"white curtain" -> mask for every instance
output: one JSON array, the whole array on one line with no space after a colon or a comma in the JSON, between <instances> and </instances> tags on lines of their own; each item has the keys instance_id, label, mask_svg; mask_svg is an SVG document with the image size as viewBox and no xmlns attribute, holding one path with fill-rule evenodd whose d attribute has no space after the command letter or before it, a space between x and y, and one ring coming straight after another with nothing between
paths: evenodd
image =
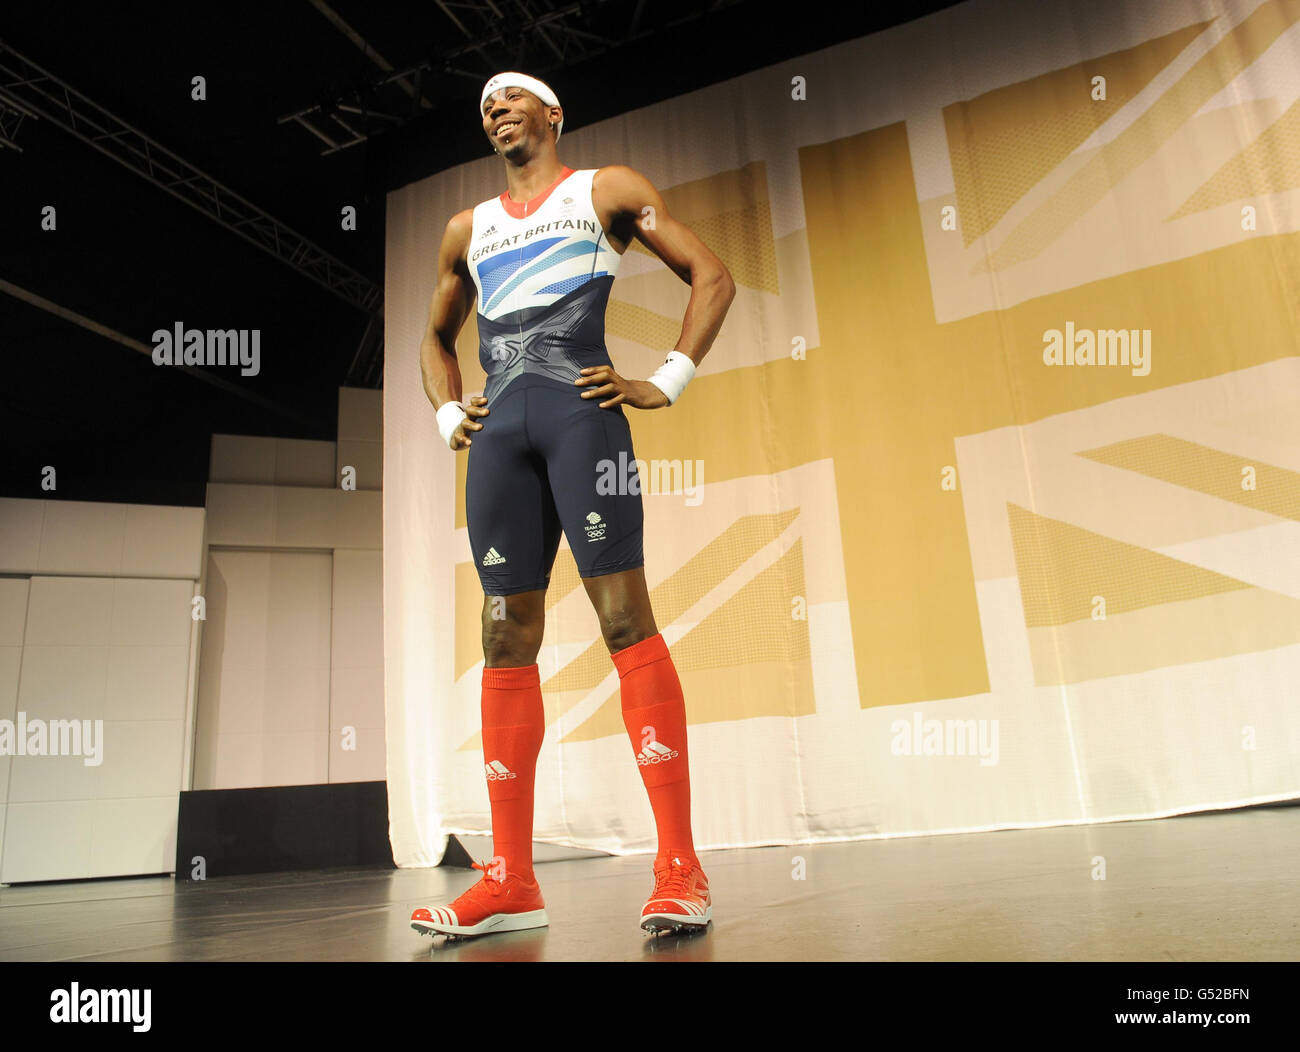
<instances>
[{"instance_id":1,"label":"white curtain","mask_svg":"<svg viewBox=\"0 0 1300 1052\"><path fill-rule=\"evenodd\" d=\"M1149 817L1300 796L1300 433L1294 421L1300 290L1300 31L1293 3L981 0L591 126L556 78L567 121L559 158L574 169L626 163L644 173L730 267L740 288L721 335L680 404L658 414L629 411L639 456L696 473L645 497L647 578L688 699L695 841L703 849ZM480 747L479 593L457 500L463 481L420 385L419 350L446 220L505 189L502 161L486 156L390 193L387 219L384 530L388 777L393 855L402 867L437 864L449 832L485 834L491 825ZM655 849L653 820L619 715L617 678L563 545L540 657L549 728L537 770L536 839L621 854ZM608 310L610 354L624 375L646 377L676 339L689 291L654 258L626 253ZM1045 364L1045 333L1069 329L1149 331L1152 368ZM467 396L483 388L472 319L459 343Z\"/></svg>"}]
</instances>

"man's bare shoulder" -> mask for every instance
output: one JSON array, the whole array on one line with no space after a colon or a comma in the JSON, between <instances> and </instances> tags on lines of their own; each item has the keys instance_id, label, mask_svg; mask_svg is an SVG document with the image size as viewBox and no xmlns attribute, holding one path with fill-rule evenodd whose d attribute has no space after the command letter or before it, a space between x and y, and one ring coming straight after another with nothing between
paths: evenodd
<instances>
[{"instance_id":1,"label":"man's bare shoulder","mask_svg":"<svg viewBox=\"0 0 1300 1052\"><path fill-rule=\"evenodd\" d=\"M598 185L616 192L627 189L639 188L649 184L649 180L641 173L632 167L625 165L607 165L596 169L593 179L593 187Z\"/></svg>"},{"instance_id":2,"label":"man's bare shoulder","mask_svg":"<svg viewBox=\"0 0 1300 1052\"><path fill-rule=\"evenodd\" d=\"M593 199L601 209L608 209L614 221L629 215L640 215L647 205L659 206L660 202L653 184L640 171L625 165L609 165L596 170L592 185Z\"/></svg>"},{"instance_id":3,"label":"man's bare shoulder","mask_svg":"<svg viewBox=\"0 0 1300 1052\"><path fill-rule=\"evenodd\" d=\"M474 216L474 208L469 208L457 213L448 221L446 229L448 235L467 240L471 234Z\"/></svg>"},{"instance_id":4,"label":"man's bare shoulder","mask_svg":"<svg viewBox=\"0 0 1300 1052\"><path fill-rule=\"evenodd\" d=\"M444 251L454 253L457 258L464 258L472 233L474 210L470 208L457 213L451 217L447 224L444 235L443 242Z\"/></svg>"}]
</instances>

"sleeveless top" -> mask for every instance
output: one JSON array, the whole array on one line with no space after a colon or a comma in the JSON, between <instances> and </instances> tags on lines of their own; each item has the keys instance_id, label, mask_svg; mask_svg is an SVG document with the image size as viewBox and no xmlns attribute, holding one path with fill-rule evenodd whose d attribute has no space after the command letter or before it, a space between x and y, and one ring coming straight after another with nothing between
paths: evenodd
<instances>
[{"instance_id":1,"label":"sleeveless top","mask_svg":"<svg viewBox=\"0 0 1300 1052\"><path fill-rule=\"evenodd\" d=\"M484 393L489 402L519 376L529 372L572 385L582 368L611 363L605 343L605 309L621 256L610 244L592 203L592 183L596 168L576 171L565 167L556 183L528 203L513 202L506 193L475 206L467 262L477 290L480 361L488 377Z\"/></svg>"}]
</instances>

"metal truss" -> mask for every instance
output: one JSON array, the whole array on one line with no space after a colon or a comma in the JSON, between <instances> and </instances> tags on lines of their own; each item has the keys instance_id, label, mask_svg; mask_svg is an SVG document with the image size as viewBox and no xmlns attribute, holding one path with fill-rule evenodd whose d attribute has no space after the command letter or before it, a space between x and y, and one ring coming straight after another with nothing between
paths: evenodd
<instances>
[{"instance_id":1,"label":"metal truss","mask_svg":"<svg viewBox=\"0 0 1300 1052\"><path fill-rule=\"evenodd\" d=\"M719 0L691 5L685 15L652 28L645 25L646 0L572 0L566 3L553 0L433 0L448 20L451 42L421 63L397 71L320 0L310 1L382 68L385 74L349 92L279 117L279 124L295 123L324 143L322 157L366 141L374 133L403 124L431 105L423 93L429 84L457 77L480 85L487 77L503 68L525 68L544 75L659 31L676 28L718 10L740 4L744 0ZM620 8L625 16L617 33L598 34L587 27L596 13L613 15ZM617 24L612 16L603 20ZM409 96L403 100L397 89Z\"/></svg>"},{"instance_id":2,"label":"metal truss","mask_svg":"<svg viewBox=\"0 0 1300 1052\"><path fill-rule=\"evenodd\" d=\"M0 41L0 108L46 119L333 293L341 299L371 314L382 304L382 290L370 280L250 202L101 107ZM0 115L0 127L9 128L10 124Z\"/></svg>"},{"instance_id":3,"label":"metal truss","mask_svg":"<svg viewBox=\"0 0 1300 1052\"><path fill-rule=\"evenodd\" d=\"M15 102L7 102L0 96L0 148L8 148L22 153L22 148L18 146L16 141L19 130L25 118L36 119L35 115L29 110Z\"/></svg>"},{"instance_id":4,"label":"metal truss","mask_svg":"<svg viewBox=\"0 0 1300 1052\"><path fill-rule=\"evenodd\" d=\"M371 315L360 340L353 360L344 381L345 386L376 388L381 387L384 344L384 325L382 313L378 312Z\"/></svg>"}]
</instances>

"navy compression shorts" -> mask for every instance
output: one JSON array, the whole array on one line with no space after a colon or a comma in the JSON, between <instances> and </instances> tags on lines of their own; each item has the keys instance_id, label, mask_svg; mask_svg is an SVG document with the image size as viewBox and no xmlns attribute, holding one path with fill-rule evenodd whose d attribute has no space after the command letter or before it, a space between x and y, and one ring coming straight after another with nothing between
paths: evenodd
<instances>
[{"instance_id":1,"label":"navy compression shorts","mask_svg":"<svg viewBox=\"0 0 1300 1052\"><path fill-rule=\"evenodd\" d=\"M537 373L523 373L488 403L482 431L469 431L472 442L467 454L466 509L470 545L485 596L502 596L547 588L562 531L567 539L579 571L584 579L643 567L643 511L630 427L621 405L601 410L600 399L582 399L583 388Z\"/></svg>"}]
</instances>

